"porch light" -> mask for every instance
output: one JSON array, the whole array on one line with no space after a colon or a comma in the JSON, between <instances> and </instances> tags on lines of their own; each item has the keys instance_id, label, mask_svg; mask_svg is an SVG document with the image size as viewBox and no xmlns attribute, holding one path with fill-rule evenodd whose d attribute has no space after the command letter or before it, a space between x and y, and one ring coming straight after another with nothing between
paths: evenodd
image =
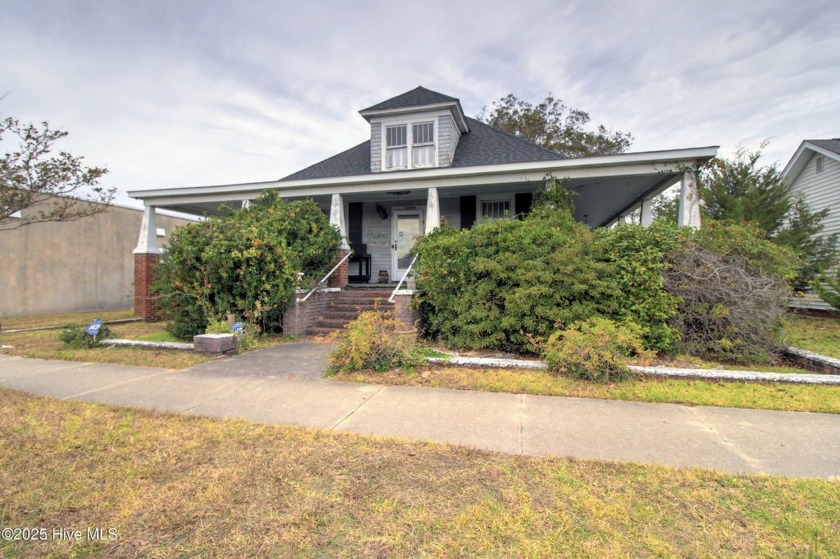
<instances>
[{"instance_id":1,"label":"porch light","mask_svg":"<svg viewBox=\"0 0 840 559\"><path fill-rule=\"evenodd\" d=\"M386 210L382 206L378 205L376 205L376 212L381 219L384 220L388 218L388 214Z\"/></svg>"}]
</instances>

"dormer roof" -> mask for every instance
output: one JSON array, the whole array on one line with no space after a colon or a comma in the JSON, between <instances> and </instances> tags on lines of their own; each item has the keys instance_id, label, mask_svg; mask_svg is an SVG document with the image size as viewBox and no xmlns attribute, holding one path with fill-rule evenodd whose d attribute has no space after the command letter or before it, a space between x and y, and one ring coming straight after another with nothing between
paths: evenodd
<instances>
[{"instance_id":1,"label":"dormer roof","mask_svg":"<svg viewBox=\"0 0 840 559\"><path fill-rule=\"evenodd\" d=\"M381 102L360 111L361 115L368 121L378 116L386 116L411 113L426 110L449 108L460 131L464 134L470 130L462 108L459 99L419 86L414 89Z\"/></svg>"}]
</instances>

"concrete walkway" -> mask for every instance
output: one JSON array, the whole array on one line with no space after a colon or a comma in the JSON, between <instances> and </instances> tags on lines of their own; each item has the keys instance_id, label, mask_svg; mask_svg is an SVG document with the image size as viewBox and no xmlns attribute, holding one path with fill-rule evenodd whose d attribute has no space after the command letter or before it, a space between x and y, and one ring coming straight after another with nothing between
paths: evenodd
<instances>
[{"instance_id":1,"label":"concrete walkway","mask_svg":"<svg viewBox=\"0 0 840 559\"><path fill-rule=\"evenodd\" d=\"M326 346L300 341L205 364L184 371L29 359L0 356L0 386L58 398L142 407L178 413L234 418L449 443L514 454L564 456L710 468L733 473L762 473L801 477L840 478L840 415L766 411L462 391L443 389L367 385L320 380L317 375L325 368Z\"/></svg>"}]
</instances>

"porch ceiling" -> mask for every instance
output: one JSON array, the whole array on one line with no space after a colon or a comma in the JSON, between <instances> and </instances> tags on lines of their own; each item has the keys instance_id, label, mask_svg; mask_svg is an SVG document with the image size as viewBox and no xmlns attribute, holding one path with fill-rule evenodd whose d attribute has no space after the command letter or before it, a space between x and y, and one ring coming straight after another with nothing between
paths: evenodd
<instances>
[{"instance_id":1,"label":"porch ceiling","mask_svg":"<svg viewBox=\"0 0 840 559\"><path fill-rule=\"evenodd\" d=\"M601 226L609 223L638 204L642 198L652 197L680 180L680 173L657 173L567 180L566 187L577 193L575 218L594 227ZM438 187L439 197L443 198L522 193L535 191L539 183L525 181L482 185L447 187ZM346 202L391 202L395 204L409 201L425 200L427 188L400 188L396 184L393 192L404 192L401 196L380 192L351 193L343 195ZM159 203L156 207L196 215L218 215L223 204L236 208L240 206L243 198L222 200L209 198L207 201L195 201L173 204ZM312 196L327 211L330 204L330 195ZM299 200L304 197L292 197Z\"/></svg>"}]
</instances>

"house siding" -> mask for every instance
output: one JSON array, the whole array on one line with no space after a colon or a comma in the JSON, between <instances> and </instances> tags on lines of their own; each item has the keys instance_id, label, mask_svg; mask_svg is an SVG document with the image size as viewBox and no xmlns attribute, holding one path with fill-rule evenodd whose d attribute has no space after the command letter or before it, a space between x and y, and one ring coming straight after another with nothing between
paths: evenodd
<instances>
[{"instance_id":1,"label":"house siding","mask_svg":"<svg viewBox=\"0 0 840 559\"><path fill-rule=\"evenodd\" d=\"M371 155L371 172L382 172L382 124L380 123L371 123L371 147L370 151Z\"/></svg>"},{"instance_id":2,"label":"house siding","mask_svg":"<svg viewBox=\"0 0 840 559\"><path fill-rule=\"evenodd\" d=\"M363 203L362 220L363 225L362 242L367 245L367 251L371 258L371 276L370 283L377 283L379 270L387 270L391 281L398 281L399 278L394 278L391 266L392 220L394 208L404 209L411 208L421 209L425 212L427 199L402 200L398 202L367 202ZM460 228L459 202L458 198L443 198L439 199L441 216L445 218L449 227ZM376 212L377 204L386 209L389 217L382 220ZM356 274L358 264L353 263L350 268L350 275Z\"/></svg>"},{"instance_id":3,"label":"house siding","mask_svg":"<svg viewBox=\"0 0 840 559\"><path fill-rule=\"evenodd\" d=\"M840 234L840 162L828 156L823 156L823 173L816 174L816 160L817 154L812 154L810 159L792 185L792 192L797 193L802 193L811 210L818 211L828 208L829 213L823 222L825 236L834 233ZM808 298L798 298L792 303L796 306L803 306L809 308L828 310L830 306L820 299Z\"/></svg>"},{"instance_id":4,"label":"house siding","mask_svg":"<svg viewBox=\"0 0 840 559\"><path fill-rule=\"evenodd\" d=\"M446 167L450 166L460 137L460 133L451 116L446 115L438 117L438 166L442 167Z\"/></svg>"}]
</instances>

